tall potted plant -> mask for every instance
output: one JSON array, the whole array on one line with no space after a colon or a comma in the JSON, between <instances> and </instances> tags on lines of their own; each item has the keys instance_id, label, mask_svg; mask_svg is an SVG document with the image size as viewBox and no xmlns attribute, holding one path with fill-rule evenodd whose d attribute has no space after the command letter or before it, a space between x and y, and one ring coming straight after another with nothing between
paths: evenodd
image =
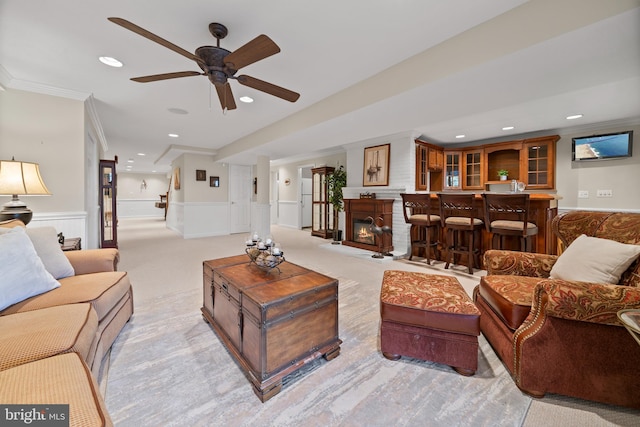
<instances>
[{"instance_id":1,"label":"tall potted plant","mask_svg":"<svg viewBox=\"0 0 640 427\"><path fill-rule=\"evenodd\" d=\"M342 165L335 169L333 173L328 176L328 201L333 205L333 235L334 243L339 243L342 239L342 232L339 228L339 212L344 211L343 194L342 188L346 186L347 182L347 175L343 165Z\"/></svg>"}]
</instances>

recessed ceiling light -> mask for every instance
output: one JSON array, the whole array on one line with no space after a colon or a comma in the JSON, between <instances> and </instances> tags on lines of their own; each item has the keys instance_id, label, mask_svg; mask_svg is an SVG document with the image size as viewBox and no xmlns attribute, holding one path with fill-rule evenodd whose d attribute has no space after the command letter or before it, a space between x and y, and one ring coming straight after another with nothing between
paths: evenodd
<instances>
[{"instance_id":1,"label":"recessed ceiling light","mask_svg":"<svg viewBox=\"0 0 640 427\"><path fill-rule=\"evenodd\" d=\"M128 161L128 163L134 163L134 160L130 158Z\"/></svg>"},{"instance_id":2,"label":"recessed ceiling light","mask_svg":"<svg viewBox=\"0 0 640 427\"><path fill-rule=\"evenodd\" d=\"M581 118L584 116L581 114L577 114L575 115L571 115L566 117L567 120L572 120Z\"/></svg>"},{"instance_id":3,"label":"recessed ceiling light","mask_svg":"<svg viewBox=\"0 0 640 427\"><path fill-rule=\"evenodd\" d=\"M507 130L513 130L514 128L514 126L505 126L507 127L503 127L502 130L506 131Z\"/></svg>"},{"instance_id":4,"label":"recessed ceiling light","mask_svg":"<svg viewBox=\"0 0 640 427\"><path fill-rule=\"evenodd\" d=\"M179 136L178 134L170 133L167 135L172 138L178 138Z\"/></svg>"},{"instance_id":5,"label":"recessed ceiling light","mask_svg":"<svg viewBox=\"0 0 640 427\"><path fill-rule=\"evenodd\" d=\"M188 111L180 108L168 108L168 111L175 114L179 114L184 115L188 114Z\"/></svg>"},{"instance_id":6,"label":"recessed ceiling light","mask_svg":"<svg viewBox=\"0 0 640 427\"><path fill-rule=\"evenodd\" d=\"M467 136L463 134L459 134L461 135L456 135L455 138L458 139L464 138Z\"/></svg>"},{"instance_id":7,"label":"recessed ceiling light","mask_svg":"<svg viewBox=\"0 0 640 427\"><path fill-rule=\"evenodd\" d=\"M116 67L118 68L123 66L123 63L116 59L112 57L104 56L102 56L98 59L104 64L112 67Z\"/></svg>"},{"instance_id":8,"label":"recessed ceiling light","mask_svg":"<svg viewBox=\"0 0 640 427\"><path fill-rule=\"evenodd\" d=\"M139 156L144 156L147 154L140 152L136 154Z\"/></svg>"},{"instance_id":9,"label":"recessed ceiling light","mask_svg":"<svg viewBox=\"0 0 640 427\"><path fill-rule=\"evenodd\" d=\"M253 98L252 98L248 96L243 96L239 98L240 101L246 103L252 103L254 101Z\"/></svg>"}]
</instances>

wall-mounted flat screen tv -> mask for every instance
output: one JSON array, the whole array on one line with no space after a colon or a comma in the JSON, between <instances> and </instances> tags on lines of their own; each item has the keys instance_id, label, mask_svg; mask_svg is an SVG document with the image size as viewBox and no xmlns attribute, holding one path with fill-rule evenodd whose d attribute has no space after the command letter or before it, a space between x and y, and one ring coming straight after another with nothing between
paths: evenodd
<instances>
[{"instance_id":1,"label":"wall-mounted flat screen tv","mask_svg":"<svg viewBox=\"0 0 640 427\"><path fill-rule=\"evenodd\" d=\"M572 160L576 161L612 159L632 156L632 143L633 131L627 131L625 132L614 133L572 138Z\"/></svg>"}]
</instances>

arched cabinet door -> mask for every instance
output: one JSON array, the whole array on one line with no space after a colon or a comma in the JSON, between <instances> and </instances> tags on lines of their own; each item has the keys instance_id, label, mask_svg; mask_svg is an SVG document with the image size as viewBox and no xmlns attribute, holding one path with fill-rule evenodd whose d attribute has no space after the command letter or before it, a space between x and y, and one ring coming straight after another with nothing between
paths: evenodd
<instances>
[{"instance_id":1,"label":"arched cabinet door","mask_svg":"<svg viewBox=\"0 0 640 427\"><path fill-rule=\"evenodd\" d=\"M116 162L112 160L100 160L99 167L99 195L100 213L101 217L100 222L101 227L100 239L102 248L117 248L117 213L116 209L117 185Z\"/></svg>"}]
</instances>

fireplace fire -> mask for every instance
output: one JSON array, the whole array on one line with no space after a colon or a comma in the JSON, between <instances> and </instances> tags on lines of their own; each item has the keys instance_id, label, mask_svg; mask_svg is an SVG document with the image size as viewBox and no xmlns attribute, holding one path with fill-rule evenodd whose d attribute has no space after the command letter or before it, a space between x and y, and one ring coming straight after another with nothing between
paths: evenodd
<instances>
[{"instance_id":1,"label":"fireplace fire","mask_svg":"<svg viewBox=\"0 0 640 427\"><path fill-rule=\"evenodd\" d=\"M370 228L370 224L371 224L369 220L354 219L353 220L353 235L352 240L356 242L371 245L375 245L375 235L371 232Z\"/></svg>"}]
</instances>

